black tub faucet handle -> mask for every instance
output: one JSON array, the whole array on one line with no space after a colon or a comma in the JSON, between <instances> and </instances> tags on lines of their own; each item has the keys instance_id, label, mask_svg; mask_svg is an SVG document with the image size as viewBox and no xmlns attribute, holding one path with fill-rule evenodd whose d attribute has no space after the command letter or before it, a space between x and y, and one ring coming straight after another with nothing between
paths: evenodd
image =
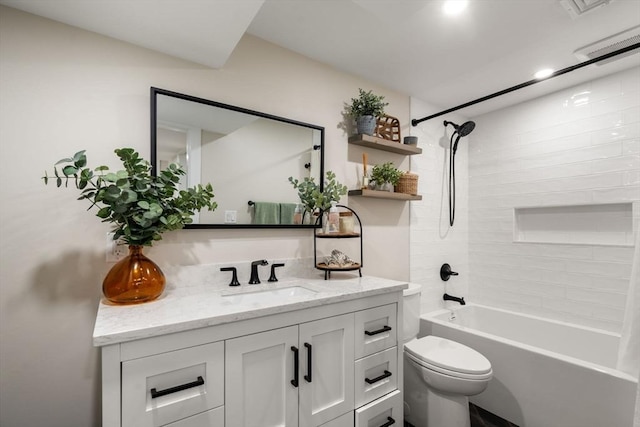
<instances>
[{"instance_id":1,"label":"black tub faucet handle","mask_svg":"<svg viewBox=\"0 0 640 427\"><path fill-rule=\"evenodd\" d=\"M456 272L452 271L450 266L447 262L441 266L440 272L440 276L443 281L448 281L451 275L452 276L456 276L459 274Z\"/></svg>"}]
</instances>

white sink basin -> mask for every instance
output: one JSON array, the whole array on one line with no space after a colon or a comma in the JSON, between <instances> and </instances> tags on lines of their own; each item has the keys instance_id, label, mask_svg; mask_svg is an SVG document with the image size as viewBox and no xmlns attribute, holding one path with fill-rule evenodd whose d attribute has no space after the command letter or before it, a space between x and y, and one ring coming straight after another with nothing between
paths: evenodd
<instances>
[{"instance_id":1,"label":"white sink basin","mask_svg":"<svg viewBox=\"0 0 640 427\"><path fill-rule=\"evenodd\" d=\"M224 301L236 304L269 303L279 302L289 298L311 296L317 292L300 286L293 286L291 287L267 290L222 296Z\"/></svg>"}]
</instances>

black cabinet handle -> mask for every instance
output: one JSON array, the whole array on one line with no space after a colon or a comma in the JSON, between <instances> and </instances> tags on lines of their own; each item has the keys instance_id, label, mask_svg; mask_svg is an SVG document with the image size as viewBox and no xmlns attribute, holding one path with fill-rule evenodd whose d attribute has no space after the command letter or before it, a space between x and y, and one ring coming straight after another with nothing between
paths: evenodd
<instances>
[{"instance_id":1,"label":"black cabinet handle","mask_svg":"<svg viewBox=\"0 0 640 427\"><path fill-rule=\"evenodd\" d=\"M294 353L294 378L295 379L291 380L291 384L295 387L298 387L299 383L299 351L297 347L293 346L292 345L291 349Z\"/></svg>"},{"instance_id":2,"label":"black cabinet handle","mask_svg":"<svg viewBox=\"0 0 640 427\"><path fill-rule=\"evenodd\" d=\"M393 374L392 373L386 370L384 370L384 374L380 376L373 379L365 378L365 382L369 383L367 384L372 384L382 380L391 376Z\"/></svg>"},{"instance_id":3,"label":"black cabinet handle","mask_svg":"<svg viewBox=\"0 0 640 427\"><path fill-rule=\"evenodd\" d=\"M204 385L205 382L202 376L198 376L196 381L180 385L163 390L157 391L156 388L152 388L150 391L152 399L184 390L202 385Z\"/></svg>"},{"instance_id":4,"label":"black cabinet handle","mask_svg":"<svg viewBox=\"0 0 640 427\"><path fill-rule=\"evenodd\" d=\"M371 336L375 335L389 331L390 331L393 329L389 326L384 326L384 327L378 330L374 331L364 331L365 334L369 336Z\"/></svg>"},{"instance_id":5,"label":"black cabinet handle","mask_svg":"<svg viewBox=\"0 0 640 427\"><path fill-rule=\"evenodd\" d=\"M304 345L307 349L307 375L304 376L304 378L307 382L311 383L312 381L312 345L308 343L304 343Z\"/></svg>"},{"instance_id":6,"label":"black cabinet handle","mask_svg":"<svg viewBox=\"0 0 640 427\"><path fill-rule=\"evenodd\" d=\"M387 419L388 421L384 424L379 427L388 427L394 424L395 424L395 420L391 417L387 417Z\"/></svg>"}]
</instances>

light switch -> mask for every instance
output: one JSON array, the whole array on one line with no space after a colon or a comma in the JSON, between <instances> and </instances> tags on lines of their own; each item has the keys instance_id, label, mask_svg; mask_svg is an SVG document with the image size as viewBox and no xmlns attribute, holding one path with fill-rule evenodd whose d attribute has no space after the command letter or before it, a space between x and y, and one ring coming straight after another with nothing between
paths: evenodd
<instances>
[{"instance_id":1,"label":"light switch","mask_svg":"<svg viewBox=\"0 0 640 427\"><path fill-rule=\"evenodd\" d=\"M235 210L227 210L226 212L225 210L224 222L227 223L236 223L237 221L237 211Z\"/></svg>"}]
</instances>

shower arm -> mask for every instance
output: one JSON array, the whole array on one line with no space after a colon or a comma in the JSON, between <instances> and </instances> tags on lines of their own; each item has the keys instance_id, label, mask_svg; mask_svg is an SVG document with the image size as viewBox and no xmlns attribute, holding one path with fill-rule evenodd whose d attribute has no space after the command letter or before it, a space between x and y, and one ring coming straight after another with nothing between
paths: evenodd
<instances>
[{"instance_id":1,"label":"shower arm","mask_svg":"<svg viewBox=\"0 0 640 427\"><path fill-rule=\"evenodd\" d=\"M600 61L640 48L640 42L628 46L600 56L560 70L556 71L546 78L536 79L531 80L474 100L429 116L424 117L420 119L413 119L411 122L412 126L416 126L421 122L444 115L448 113L462 109L491 99L526 87L573 71Z\"/></svg>"}]
</instances>

